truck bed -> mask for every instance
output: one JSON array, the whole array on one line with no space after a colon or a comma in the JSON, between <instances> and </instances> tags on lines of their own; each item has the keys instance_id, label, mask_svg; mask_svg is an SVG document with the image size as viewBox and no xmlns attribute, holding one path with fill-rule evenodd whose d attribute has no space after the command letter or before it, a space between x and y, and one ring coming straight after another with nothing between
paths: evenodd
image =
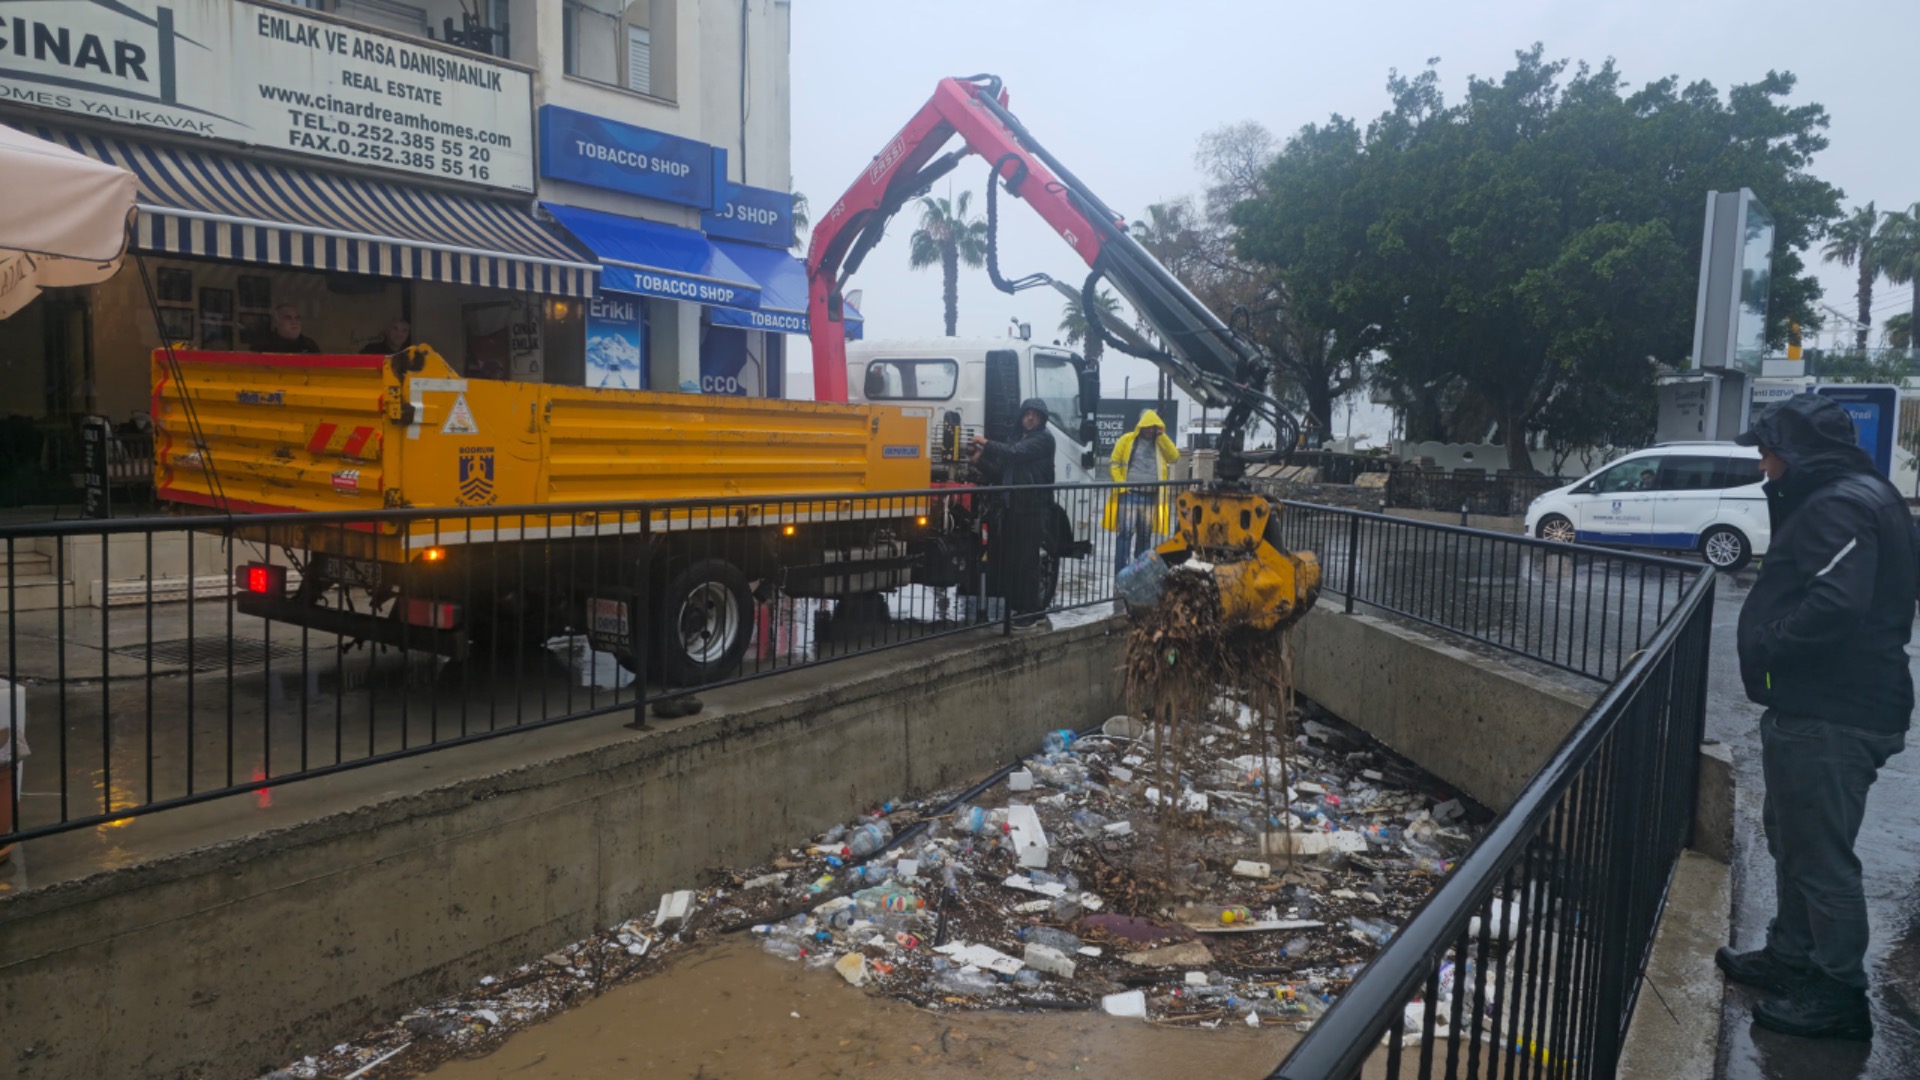
<instances>
[{"instance_id":1,"label":"truck bed","mask_svg":"<svg viewBox=\"0 0 1920 1080\"><path fill-rule=\"evenodd\" d=\"M418 347L399 357L179 352L177 376L162 350L153 355L156 487L160 499L193 507L241 513L374 510L390 507L473 509L701 499L743 499L729 516L700 511L655 511L655 525L677 529L830 517L896 517L917 512L899 501L781 504L811 495L911 490L929 487L925 410L521 383L460 377L430 348ZM471 520L416 521L404 538L397 526L279 530L271 541L362 558L404 559L406 549L434 544L633 530L637 513L463 514ZM205 442L196 447L188 408Z\"/></svg>"}]
</instances>

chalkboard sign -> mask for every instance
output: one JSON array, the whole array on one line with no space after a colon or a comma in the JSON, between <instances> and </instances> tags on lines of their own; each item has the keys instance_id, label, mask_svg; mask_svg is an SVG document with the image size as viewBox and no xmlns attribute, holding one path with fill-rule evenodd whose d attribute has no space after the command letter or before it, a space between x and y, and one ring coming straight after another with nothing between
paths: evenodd
<instances>
[{"instance_id":1,"label":"chalkboard sign","mask_svg":"<svg viewBox=\"0 0 1920 1080\"><path fill-rule=\"evenodd\" d=\"M87 417L82 424L82 455L83 501L85 515L90 518L110 518L111 514L109 460L112 438L111 423L102 417Z\"/></svg>"}]
</instances>

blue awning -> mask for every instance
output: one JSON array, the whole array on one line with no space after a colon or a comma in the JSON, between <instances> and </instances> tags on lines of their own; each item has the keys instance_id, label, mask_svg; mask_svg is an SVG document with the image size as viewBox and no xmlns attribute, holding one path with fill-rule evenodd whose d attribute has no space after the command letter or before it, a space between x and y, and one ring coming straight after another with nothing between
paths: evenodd
<instances>
[{"instance_id":1,"label":"blue awning","mask_svg":"<svg viewBox=\"0 0 1920 1080\"><path fill-rule=\"evenodd\" d=\"M760 285L761 303L757 311L743 311L715 308L710 315L714 324L805 335L809 330L807 274L800 260L788 253L777 249L715 239L711 244L750 275ZM849 339L857 340L861 337L860 314L848 305L845 315Z\"/></svg>"},{"instance_id":2,"label":"blue awning","mask_svg":"<svg viewBox=\"0 0 1920 1080\"><path fill-rule=\"evenodd\" d=\"M699 231L643 220L542 201L541 205L602 261L600 288L607 291L694 302L722 308L757 310L761 303L761 286Z\"/></svg>"},{"instance_id":3,"label":"blue awning","mask_svg":"<svg viewBox=\"0 0 1920 1080\"><path fill-rule=\"evenodd\" d=\"M191 149L15 122L21 130L133 172L139 184L139 211L133 247L148 251L226 259L287 267L474 285L550 295L588 296L596 267L535 219L525 202L509 202L254 160L209 149Z\"/></svg>"}]
</instances>

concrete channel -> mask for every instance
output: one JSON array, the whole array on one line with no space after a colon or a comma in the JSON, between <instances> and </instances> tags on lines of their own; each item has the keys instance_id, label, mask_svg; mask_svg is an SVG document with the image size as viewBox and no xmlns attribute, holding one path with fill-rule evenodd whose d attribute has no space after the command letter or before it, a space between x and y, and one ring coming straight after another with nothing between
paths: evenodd
<instances>
[{"instance_id":1,"label":"concrete channel","mask_svg":"<svg viewBox=\"0 0 1920 1080\"><path fill-rule=\"evenodd\" d=\"M1046 729L1094 723L1118 710L1121 621L1101 618L1039 634L1003 638L990 630L800 671L711 693L707 713L638 733L605 716L33 842L0 877L0 1011L15 1039L18 1076L254 1075L393 1015L648 909L657 895L716 865L750 862L882 799L954 784L1032 749ZM1564 679L1540 678L1378 618L1349 616L1327 602L1296 631L1298 688L1447 781L1496 808L1502 806L1591 701ZM1732 831L1723 821L1698 830L1711 837ZM1709 797L1705 818L1731 812Z\"/></svg>"}]
</instances>

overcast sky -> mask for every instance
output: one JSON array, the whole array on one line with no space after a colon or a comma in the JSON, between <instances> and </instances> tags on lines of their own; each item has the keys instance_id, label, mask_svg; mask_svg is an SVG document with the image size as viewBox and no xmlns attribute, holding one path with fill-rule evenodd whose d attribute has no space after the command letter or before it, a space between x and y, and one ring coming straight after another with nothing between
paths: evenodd
<instances>
[{"instance_id":1,"label":"overcast sky","mask_svg":"<svg viewBox=\"0 0 1920 1080\"><path fill-rule=\"evenodd\" d=\"M822 215L945 76L991 72L1005 79L1013 110L1036 136L1118 213L1137 219L1148 204L1199 192L1193 150L1201 133L1226 123L1255 119L1281 137L1336 112L1365 120L1385 110L1388 69L1412 72L1437 55L1448 99L1457 99L1469 75L1494 76L1510 68L1514 51L1540 40L1550 57L1599 62L1611 56L1634 86L1670 74L1727 88L1782 68L1800 77L1792 103L1817 100L1831 115L1830 148L1815 160L1815 173L1843 188L1849 205L1875 199L1883 210L1920 201L1920 135L1916 135L1913 53L1920 36L1920 0L1604 0L1576 3L1545 0L1373 0L1363 3L1300 3L1295 0L947 0L796 0L792 10L792 182ZM868 337L930 337L943 331L939 270L909 271L906 244L918 215L902 212L848 287L863 289ZM983 270L963 270L959 286L960 333L1001 336L1013 315L1031 323L1036 340L1056 338L1062 301L1049 289L1008 297L993 289ZM1086 268L1025 206L1003 199L1001 267L1008 276L1041 270L1078 284ZM1130 375L1136 397L1154 380L1150 364L1122 358L1104 367L1110 394ZM980 208L987 164L975 156L950 175L954 190L969 189ZM1821 266L1828 301L1851 312L1852 273ZM1876 299L1876 322L1904 307L1905 288L1892 288ZM805 339L794 337L793 382L810 381Z\"/></svg>"}]
</instances>

